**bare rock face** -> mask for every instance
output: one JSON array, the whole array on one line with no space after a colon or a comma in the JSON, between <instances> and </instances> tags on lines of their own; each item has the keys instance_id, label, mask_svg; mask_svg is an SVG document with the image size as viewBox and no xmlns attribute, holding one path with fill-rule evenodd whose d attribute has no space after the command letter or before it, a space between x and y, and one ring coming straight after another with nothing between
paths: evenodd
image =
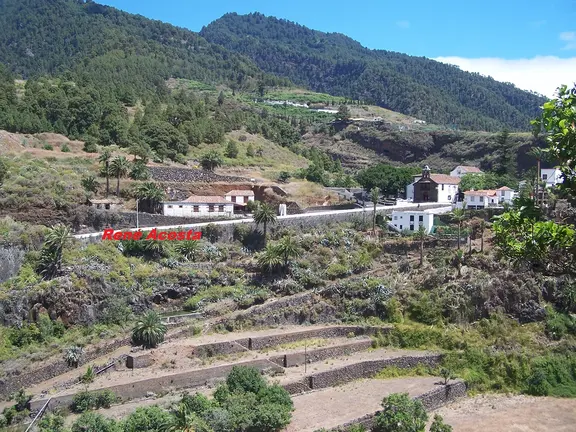
<instances>
[{"instance_id":1,"label":"bare rock face","mask_svg":"<svg viewBox=\"0 0 576 432\"><path fill-rule=\"evenodd\" d=\"M25 252L23 249L16 247L0 247L0 283L5 281L17 274L23 262Z\"/></svg>"},{"instance_id":2,"label":"bare rock face","mask_svg":"<svg viewBox=\"0 0 576 432\"><path fill-rule=\"evenodd\" d=\"M154 180L165 182L186 183L196 183L227 182L245 182L249 179L239 177L218 175L211 171L187 168L159 167L149 167L151 175Z\"/></svg>"}]
</instances>

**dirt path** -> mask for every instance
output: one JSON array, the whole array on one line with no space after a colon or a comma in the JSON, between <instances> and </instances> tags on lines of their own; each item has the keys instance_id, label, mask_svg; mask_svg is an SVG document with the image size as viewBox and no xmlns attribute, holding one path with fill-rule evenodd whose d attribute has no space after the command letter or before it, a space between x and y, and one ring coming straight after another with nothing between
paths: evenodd
<instances>
[{"instance_id":1,"label":"dirt path","mask_svg":"<svg viewBox=\"0 0 576 432\"><path fill-rule=\"evenodd\" d=\"M293 397L295 408L291 424L287 427L286 432L312 432L321 428L333 428L379 410L383 398L391 393L406 392L413 397L428 392L436 387L437 377L418 377L414 378L403 378L388 380L379 380L375 379L358 381L337 387L313 392Z\"/></svg>"},{"instance_id":2,"label":"dirt path","mask_svg":"<svg viewBox=\"0 0 576 432\"><path fill-rule=\"evenodd\" d=\"M475 397L462 400L446 406L436 411L444 417L445 422L453 426L453 432L572 432L576 430L576 399L540 398L518 395L511 396L501 395L481 395Z\"/></svg>"}]
</instances>

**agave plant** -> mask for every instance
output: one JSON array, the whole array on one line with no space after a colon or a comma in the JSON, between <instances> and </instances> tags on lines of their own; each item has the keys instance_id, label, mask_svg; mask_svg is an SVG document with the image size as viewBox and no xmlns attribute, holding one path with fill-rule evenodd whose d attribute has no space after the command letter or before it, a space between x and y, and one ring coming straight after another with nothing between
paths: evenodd
<instances>
[{"instance_id":1,"label":"agave plant","mask_svg":"<svg viewBox=\"0 0 576 432\"><path fill-rule=\"evenodd\" d=\"M150 311L142 317L137 322L133 330L132 338L134 343L142 346L145 348L153 348L163 341L167 330L167 327L162 323L161 318L155 311Z\"/></svg>"},{"instance_id":2,"label":"agave plant","mask_svg":"<svg viewBox=\"0 0 576 432\"><path fill-rule=\"evenodd\" d=\"M70 346L66 351L64 357L64 359L69 366L72 367L78 367L79 364L83 354L83 350L81 347L77 346Z\"/></svg>"}]
</instances>

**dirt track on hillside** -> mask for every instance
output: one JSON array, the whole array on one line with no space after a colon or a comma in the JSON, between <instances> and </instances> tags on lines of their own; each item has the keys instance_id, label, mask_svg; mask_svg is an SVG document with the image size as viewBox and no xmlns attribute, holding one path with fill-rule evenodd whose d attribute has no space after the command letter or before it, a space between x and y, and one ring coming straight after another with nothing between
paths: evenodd
<instances>
[{"instance_id":1,"label":"dirt track on hillside","mask_svg":"<svg viewBox=\"0 0 576 432\"><path fill-rule=\"evenodd\" d=\"M576 430L576 400L572 399L546 398L540 398L525 396L487 395L482 395L458 401L436 411L444 417L445 422L453 427L453 432L572 432Z\"/></svg>"}]
</instances>

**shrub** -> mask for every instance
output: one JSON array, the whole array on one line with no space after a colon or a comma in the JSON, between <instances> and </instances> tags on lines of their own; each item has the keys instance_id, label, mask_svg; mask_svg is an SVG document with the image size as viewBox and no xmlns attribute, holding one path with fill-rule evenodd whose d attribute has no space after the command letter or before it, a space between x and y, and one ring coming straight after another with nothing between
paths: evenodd
<instances>
[{"instance_id":1,"label":"shrub","mask_svg":"<svg viewBox=\"0 0 576 432\"><path fill-rule=\"evenodd\" d=\"M110 390L104 390L102 391L96 392L95 397L95 403L96 409L101 408L110 408L110 406L118 401L118 397Z\"/></svg>"},{"instance_id":2,"label":"shrub","mask_svg":"<svg viewBox=\"0 0 576 432\"><path fill-rule=\"evenodd\" d=\"M82 413L90 410L95 407L95 398L93 394L86 391L75 394L72 400L71 410L76 413Z\"/></svg>"},{"instance_id":3,"label":"shrub","mask_svg":"<svg viewBox=\"0 0 576 432\"><path fill-rule=\"evenodd\" d=\"M382 403L383 410L377 414L375 418L373 432L419 432L424 431L428 417L422 403L418 400L412 400L406 392L402 394L392 394L384 399Z\"/></svg>"},{"instance_id":4,"label":"shrub","mask_svg":"<svg viewBox=\"0 0 576 432\"><path fill-rule=\"evenodd\" d=\"M225 152L225 156L229 158L235 159L238 157L239 151L237 145L234 141L230 140L227 145Z\"/></svg>"},{"instance_id":5,"label":"shrub","mask_svg":"<svg viewBox=\"0 0 576 432\"><path fill-rule=\"evenodd\" d=\"M67 364L71 367L78 367L79 364L81 360L83 354L83 350L81 347L77 346L72 346L67 349L65 353L64 358Z\"/></svg>"},{"instance_id":6,"label":"shrub","mask_svg":"<svg viewBox=\"0 0 576 432\"><path fill-rule=\"evenodd\" d=\"M266 382L258 369L254 368L234 366L227 378L226 383L231 392L240 391L257 393L266 388Z\"/></svg>"},{"instance_id":7,"label":"shrub","mask_svg":"<svg viewBox=\"0 0 576 432\"><path fill-rule=\"evenodd\" d=\"M351 270L345 265L340 263L333 263L328 266L328 267L325 272L326 276L327 277L332 280L350 275L351 274Z\"/></svg>"},{"instance_id":8,"label":"shrub","mask_svg":"<svg viewBox=\"0 0 576 432\"><path fill-rule=\"evenodd\" d=\"M172 421L172 417L169 412L157 406L151 406L147 407L140 407L126 418L123 425L123 432L156 432L163 431L166 425Z\"/></svg>"},{"instance_id":9,"label":"shrub","mask_svg":"<svg viewBox=\"0 0 576 432\"><path fill-rule=\"evenodd\" d=\"M61 152L69 152L71 151L69 146L67 144L63 144L61 147Z\"/></svg>"},{"instance_id":10,"label":"shrub","mask_svg":"<svg viewBox=\"0 0 576 432\"><path fill-rule=\"evenodd\" d=\"M44 415L38 424L39 432L65 432L66 430L64 426L65 420L63 416L56 414L51 413Z\"/></svg>"},{"instance_id":11,"label":"shrub","mask_svg":"<svg viewBox=\"0 0 576 432\"><path fill-rule=\"evenodd\" d=\"M86 371L81 377L80 380L81 382L86 384L91 383L94 381L96 376L92 366L89 366Z\"/></svg>"},{"instance_id":12,"label":"shrub","mask_svg":"<svg viewBox=\"0 0 576 432\"><path fill-rule=\"evenodd\" d=\"M220 238L222 234L221 228L217 225L211 223L206 226L202 228L202 237L206 238L210 243L214 243L218 241Z\"/></svg>"},{"instance_id":13,"label":"shrub","mask_svg":"<svg viewBox=\"0 0 576 432\"><path fill-rule=\"evenodd\" d=\"M98 151L97 145L95 140L91 137L86 139L83 147L83 151L87 153L97 153Z\"/></svg>"},{"instance_id":14,"label":"shrub","mask_svg":"<svg viewBox=\"0 0 576 432\"><path fill-rule=\"evenodd\" d=\"M94 413L84 413L75 421L71 428L71 432L119 432L120 429L115 421L111 419L107 419L100 414Z\"/></svg>"},{"instance_id":15,"label":"shrub","mask_svg":"<svg viewBox=\"0 0 576 432\"><path fill-rule=\"evenodd\" d=\"M53 151L51 150L53 150L53 146L49 144L44 144L42 148L45 150Z\"/></svg>"}]
</instances>

